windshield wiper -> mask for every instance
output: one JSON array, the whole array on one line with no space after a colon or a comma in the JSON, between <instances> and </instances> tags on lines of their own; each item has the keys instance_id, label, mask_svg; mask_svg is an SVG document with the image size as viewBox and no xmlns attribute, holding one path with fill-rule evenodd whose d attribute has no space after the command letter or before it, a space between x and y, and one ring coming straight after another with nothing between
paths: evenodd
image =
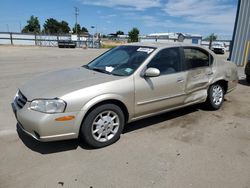
<instances>
[{"instance_id":1,"label":"windshield wiper","mask_svg":"<svg viewBox=\"0 0 250 188\"><path fill-rule=\"evenodd\" d=\"M90 69L98 72L109 74L113 74L111 72L107 71L104 69L96 67L94 67Z\"/></svg>"},{"instance_id":2,"label":"windshield wiper","mask_svg":"<svg viewBox=\"0 0 250 188\"><path fill-rule=\"evenodd\" d=\"M86 65L81 66L87 69L89 69L91 68L87 65Z\"/></svg>"},{"instance_id":3,"label":"windshield wiper","mask_svg":"<svg viewBox=\"0 0 250 188\"><path fill-rule=\"evenodd\" d=\"M124 76L122 75L111 72L108 71L104 69L96 67L90 68L89 66L85 65L84 67L91 70L99 72L104 73L111 75L118 76Z\"/></svg>"}]
</instances>

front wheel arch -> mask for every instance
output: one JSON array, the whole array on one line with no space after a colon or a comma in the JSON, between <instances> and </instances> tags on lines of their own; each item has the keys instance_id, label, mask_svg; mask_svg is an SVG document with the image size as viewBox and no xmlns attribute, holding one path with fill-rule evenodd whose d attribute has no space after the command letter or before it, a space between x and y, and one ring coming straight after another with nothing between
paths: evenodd
<instances>
[{"instance_id":1,"label":"front wheel arch","mask_svg":"<svg viewBox=\"0 0 250 188\"><path fill-rule=\"evenodd\" d=\"M127 108L125 104L119 100L115 99L106 99L108 100L104 100L97 103L90 107L87 111L82 120L83 121L92 110L97 107L105 104L113 104L119 106L122 111L124 115L125 119L125 124L128 121L129 117L129 113Z\"/></svg>"},{"instance_id":2,"label":"front wheel arch","mask_svg":"<svg viewBox=\"0 0 250 188\"><path fill-rule=\"evenodd\" d=\"M92 110L90 109L88 113L89 114L86 114L82 122L79 132L79 138L83 139L87 144L93 148L99 148L104 147L111 144L115 142L120 138L120 134L122 133L125 123L125 117L123 112L119 106L115 104L107 103L103 103L96 106L93 106ZM110 119L106 118L113 114L118 118L118 122L116 122L112 119ZM105 114L105 116L100 115L102 116L99 119L97 124L92 121L96 122L96 118L100 117L99 114ZM114 122L118 126L116 132L113 132L116 128L113 130L114 126ZM98 126L95 129L93 133L93 126ZM106 138L107 140L105 141L102 140ZM103 122L99 122L99 120L102 120ZM109 123L107 123L109 121L113 121ZM105 138L102 137L105 135ZM112 133L114 133L113 135L112 137ZM100 133L98 132L101 131ZM94 135L97 134L96 136Z\"/></svg>"}]
</instances>

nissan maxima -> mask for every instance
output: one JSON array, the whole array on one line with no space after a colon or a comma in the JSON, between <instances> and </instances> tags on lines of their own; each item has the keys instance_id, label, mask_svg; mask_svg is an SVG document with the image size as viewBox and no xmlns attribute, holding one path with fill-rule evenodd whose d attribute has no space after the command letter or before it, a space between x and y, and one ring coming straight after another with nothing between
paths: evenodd
<instances>
[{"instance_id":1,"label":"nissan maxima","mask_svg":"<svg viewBox=\"0 0 250 188\"><path fill-rule=\"evenodd\" d=\"M199 103L204 103L212 110L217 110L222 106L224 99L224 95L236 88L238 80L237 69L234 63L219 58L210 50L199 46L171 43L173 44L147 43L133 43L131 44L119 46L108 51L98 57L89 63L80 67L58 71L41 75L27 82L19 88L12 104L13 111L18 122L18 126L26 133L36 139L42 141L52 141L68 139L83 138L87 144L94 148L99 148L112 144L118 140L126 123L180 108Z\"/></svg>"}]
</instances>

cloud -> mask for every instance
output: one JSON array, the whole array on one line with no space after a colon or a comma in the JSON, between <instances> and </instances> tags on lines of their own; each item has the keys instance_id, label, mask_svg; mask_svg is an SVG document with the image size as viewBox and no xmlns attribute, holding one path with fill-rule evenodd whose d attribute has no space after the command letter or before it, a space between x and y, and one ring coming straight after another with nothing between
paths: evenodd
<instances>
[{"instance_id":1,"label":"cloud","mask_svg":"<svg viewBox=\"0 0 250 188\"><path fill-rule=\"evenodd\" d=\"M100 6L111 7L115 7L121 9L127 10L127 9L131 10L129 9L141 10L139 11L144 10L150 8L156 7L160 7L160 0L80 0L80 2L84 4Z\"/></svg>"},{"instance_id":2,"label":"cloud","mask_svg":"<svg viewBox=\"0 0 250 188\"><path fill-rule=\"evenodd\" d=\"M117 17L117 15L115 14L102 14L104 15L100 15L99 18L104 19L111 19Z\"/></svg>"},{"instance_id":3,"label":"cloud","mask_svg":"<svg viewBox=\"0 0 250 188\"><path fill-rule=\"evenodd\" d=\"M235 18L236 8L234 5L230 4L228 0L173 0L169 0L164 6L163 10L169 15L173 17L181 17L185 19L183 20L194 22L208 24L213 24L222 25L227 27L228 25L232 26L234 22Z\"/></svg>"},{"instance_id":4,"label":"cloud","mask_svg":"<svg viewBox=\"0 0 250 188\"><path fill-rule=\"evenodd\" d=\"M211 32L220 33L232 33L236 14L236 2L233 0L104 0L77 0L84 4L92 5L97 6L110 7L114 9L119 11L121 15L124 15L122 19L131 20L131 24L134 21L140 22L142 27L153 28L157 31L174 30L178 32L184 31L195 32L207 33ZM120 15L115 16L111 14L104 16L100 16L103 18L107 18L111 19Z\"/></svg>"},{"instance_id":5,"label":"cloud","mask_svg":"<svg viewBox=\"0 0 250 188\"><path fill-rule=\"evenodd\" d=\"M220 35L223 34L229 34L229 38L230 38L231 34L230 35L232 28L233 30L233 25L229 24L226 28L225 25L211 24L192 22L190 21L174 20L170 18L163 19L160 17L148 15L142 15L138 16L138 14L134 12L130 12L128 13L123 13L124 17L128 20L135 21L139 21L145 27L153 29L154 32L177 32L192 33L205 34L213 33L213 32ZM148 34L149 33L144 33L143 30L140 31L144 34Z\"/></svg>"}]
</instances>

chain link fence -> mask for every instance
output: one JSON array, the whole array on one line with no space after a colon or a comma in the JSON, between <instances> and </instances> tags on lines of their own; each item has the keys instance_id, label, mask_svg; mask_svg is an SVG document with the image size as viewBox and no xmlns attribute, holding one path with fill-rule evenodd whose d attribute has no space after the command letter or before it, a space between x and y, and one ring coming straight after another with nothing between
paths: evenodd
<instances>
[{"instance_id":1,"label":"chain link fence","mask_svg":"<svg viewBox=\"0 0 250 188\"><path fill-rule=\"evenodd\" d=\"M76 43L76 47L98 48L102 47L101 46L100 44L100 40L101 39L90 36L75 36L73 41L72 37L73 39L72 35L57 35L37 34L26 34L22 33L4 32L0 32L0 45L19 45L38 46L42 46L57 47L59 41L71 41Z\"/></svg>"}]
</instances>

